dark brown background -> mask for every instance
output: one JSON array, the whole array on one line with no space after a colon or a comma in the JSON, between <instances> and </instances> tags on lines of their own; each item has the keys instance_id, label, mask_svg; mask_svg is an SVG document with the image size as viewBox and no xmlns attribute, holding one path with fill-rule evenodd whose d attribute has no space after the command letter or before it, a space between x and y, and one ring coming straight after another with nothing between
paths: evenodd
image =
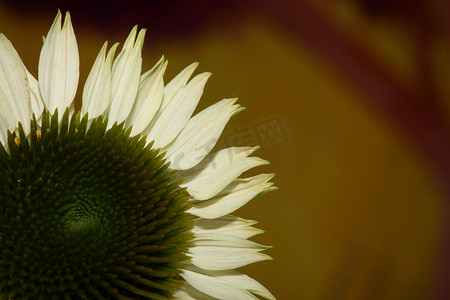
<instances>
[{"instance_id":1,"label":"dark brown background","mask_svg":"<svg viewBox=\"0 0 450 300\"><path fill-rule=\"evenodd\" d=\"M259 221L266 234L255 239L259 242L275 246L268 252L276 261L259 263L243 269L266 286L280 299L448 299L448 254L449 171L450 61L449 57L450 7L448 1L322 1L293 0L273 1L138 1L127 3L82 1L48 2L2 0L0 4L0 29L13 43L30 71L36 76L40 47L58 8L70 9L79 47L81 62L80 90L98 51L105 40L122 42L133 25L149 28L143 54L145 71L164 54L169 61L167 80L193 61L200 61L199 71L212 71L214 75L207 86L200 109L226 97L239 95L241 104L248 108L229 123L219 144L263 144L257 154L273 163L254 172L276 172L275 182L281 190L257 198L236 213L241 216Z\"/></svg>"}]
</instances>

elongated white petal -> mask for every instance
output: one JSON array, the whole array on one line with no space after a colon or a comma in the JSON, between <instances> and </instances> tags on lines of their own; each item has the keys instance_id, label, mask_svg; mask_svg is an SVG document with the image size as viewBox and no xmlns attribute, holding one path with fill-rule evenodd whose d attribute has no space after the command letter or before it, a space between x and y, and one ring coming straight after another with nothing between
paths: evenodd
<instances>
[{"instance_id":1,"label":"elongated white petal","mask_svg":"<svg viewBox=\"0 0 450 300\"><path fill-rule=\"evenodd\" d=\"M121 51L114 61L112 69L111 90L111 99L108 116L108 126L110 126L116 122L120 124L127 118L134 104L139 85L139 79L141 71L142 61L141 53L145 36L146 30L141 29L136 39L137 27L136 25L130 33L125 42Z\"/></svg>"},{"instance_id":2,"label":"elongated white petal","mask_svg":"<svg viewBox=\"0 0 450 300\"><path fill-rule=\"evenodd\" d=\"M194 227L191 231L196 235L208 233L212 233L224 235L228 235L241 238L246 239L250 238L258 234L264 233L264 231L260 229L251 226L257 224L257 221L251 220L247 220L234 216L230 215L226 215L216 219L201 219L196 220Z\"/></svg>"},{"instance_id":3,"label":"elongated white petal","mask_svg":"<svg viewBox=\"0 0 450 300\"><path fill-rule=\"evenodd\" d=\"M109 105L111 92L111 74L112 62L118 43L114 44L106 57L107 42L105 42L96 59L85 84L82 97L82 104L81 111L82 115L89 114L89 119L93 119L103 114Z\"/></svg>"},{"instance_id":4,"label":"elongated white petal","mask_svg":"<svg viewBox=\"0 0 450 300\"><path fill-rule=\"evenodd\" d=\"M208 232L206 233L201 233L195 236L189 251L202 252L204 248L211 247L218 247L241 248L249 251L250 252L266 250L271 247L261 245L257 243L250 241L246 239L236 237L224 234L221 234ZM208 249L205 250L209 251Z\"/></svg>"},{"instance_id":5,"label":"elongated white petal","mask_svg":"<svg viewBox=\"0 0 450 300\"><path fill-rule=\"evenodd\" d=\"M270 300L275 300L276 298L262 285L255 280L246 275L234 270L214 271L210 271L204 270L194 267L190 267L189 270L208 276L212 277L216 279L233 285L237 288L248 291L254 294Z\"/></svg>"},{"instance_id":6,"label":"elongated white petal","mask_svg":"<svg viewBox=\"0 0 450 300\"><path fill-rule=\"evenodd\" d=\"M220 278L224 281L237 286L250 292L254 294L270 300L274 300L276 299L265 287L255 280L248 276L237 271L231 270L221 272L217 277Z\"/></svg>"},{"instance_id":7,"label":"elongated white petal","mask_svg":"<svg viewBox=\"0 0 450 300\"><path fill-rule=\"evenodd\" d=\"M271 257L260 252L268 248L269 247L264 246L248 240L226 235L210 233L204 233L196 236L192 245L187 253L192 256L192 264L203 269L210 270L224 270L237 268L256 262L266 260L271 260Z\"/></svg>"},{"instance_id":8,"label":"elongated white petal","mask_svg":"<svg viewBox=\"0 0 450 300\"><path fill-rule=\"evenodd\" d=\"M41 51L39 63L39 72L38 77L41 94L45 105L51 114L57 107L62 118L64 110L72 104L77 88L79 76L79 57L76 39L72 26L70 15L67 11L63 27L61 29L61 14L59 11L48 33Z\"/></svg>"},{"instance_id":9,"label":"elongated white petal","mask_svg":"<svg viewBox=\"0 0 450 300\"><path fill-rule=\"evenodd\" d=\"M237 97L232 99L225 99L205 109L190 119L188 123L178 135L165 149L167 152L166 157L171 163L170 167L173 169L184 170L191 168L200 162L211 150L215 145L219 138L225 126L231 117L244 109L238 105L233 104L237 101Z\"/></svg>"},{"instance_id":10,"label":"elongated white petal","mask_svg":"<svg viewBox=\"0 0 450 300\"><path fill-rule=\"evenodd\" d=\"M141 76L139 88L134 105L126 122L128 127L132 126L131 136L133 136L142 132L149 124L162 102L164 86L163 76L168 63L162 57L153 68Z\"/></svg>"},{"instance_id":11,"label":"elongated white petal","mask_svg":"<svg viewBox=\"0 0 450 300\"><path fill-rule=\"evenodd\" d=\"M257 300L258 298L253 295L249 292L239 287L232 283L225 281L221 278L206 275L201 273L185 269L181 271L181 276L192 286L200 291L217 299L222 300L238 299L241 300Z\"/></svg>"},{"instance_id":12,"label":"elongated white petal","mask_svg":"<svg viewBox=\"0 0 450 300\"><path fill-rule=\"evenodd\" d=\"M256 196L264 192L267 192L278 188L274 187L272 182L267 182L275 175L271 174L261 174L250 178L242 179L237 179L235 180L215 197L195 204L188 212L197 216L208 219L212 219L220 217L233 212L247 203Z\"/></svg>"},{"instance_id":13,"label":"elongated white petal","mask_svg":"<svg viewBox=\"0 0 450 300\"><path fill-rule=\"evenodd\" d=\"M165 86L164 91L164 99L161 106L161 110L164 110L168 104L172 101L177 93L183 88L184 88L189 79L192 75L195 70L198 66L198 62L194 62L183 70L176 76Z\"/></svg>"},{"instance_id":14,"label":"elongated white petal","mask_svg":"<svg viewBox=\"0 0 450 300\"><path fill-rule=\"evenodd\" d=\"M204 87L211 73L202 73L193 78L185 87L176 94L174 98L167 106L156 121L153 128L150 131L146 140L149 142L154 140L154 147L159 148L163 147L170 143L183 128L189 120L198 103L203 92Z\"/></svg>"},{"instance_id":15,"label":"elongated white petal","mask_svg":"<svg viewBox=\"0 0 450 300\"><path fill-rule=\"evenodd\" d=\"M219 196L224 196L237 193L238 192L252 190L258 190L262 187L260 186L264 186L276 175L272 173L273 174L260 174L252 177L244 178L238 178L216 195ZM270 182L270 186L274 185Z\"/></svg>"},{"instance_id":16,"label":"elongated white petal","mask_svg":"<svg viewBox=\"0 0 450 300\"><path fill-rule=\"evenodd\" d=\"M18 54L8 39L4 35L0 33L0 141L5 144L8 129L13 132L18 122L21 122L26 133L30 131L31 102L31 98L27 76L24 66Z\"/></svg>"},{"instance_id":17,"label":"elongated white petal","mask_svg":"<svg viewBox=\"0 0 450 300\"><path fill-rule=\"evenodd\" d=\"M173 292L173 298L177 300L216 300L216 299L201 292L194 288L186 282L184 282L184 284L178 288Z\"/></svg>"},{"instance_id":18,"label":"elongated white petal","mask_svg":"<svg viewBox=\"0 0 450 300\"><path fill-rule=\"evenodd\" d=\"M159 108L155 114L149 125L151 129L167 106L174 98L177 93L183 88L184 88L187 82L197 67L199 63L193 63L187 67L171 80L164 88L163 94L163 98L161 104Z\"/></svg>"},{"instance_id":19,"label":"elongated white petal","mask_svg":"<svg viewBox=\"0 0 450 300\"><path fill-rule=\"evenodd\" d=\"M257 166L269 164L269 162L257 157L247 157L259 147L230 147L232 148L223 149L217 152L208 154L202 161L193 168L188 170L178 172L184 180L181 186L186 187L189 194L198 200L204 200L212 198L216 195L241 174L245 171Z\"/></svg>"},{"instance_id":20,"label":"elongated white petal","mask_svg":"<svg viewBox=\"0 0 450 300\"><path fill-rule=\"evenodd\" d=\"M25 68L26 71L29 84L31 100L31 113L35 115L37 121L38 120L39 121L45 107L43 100L40 93L39 84L38 82L30 72Z\"/></svg>"}]
</instances>

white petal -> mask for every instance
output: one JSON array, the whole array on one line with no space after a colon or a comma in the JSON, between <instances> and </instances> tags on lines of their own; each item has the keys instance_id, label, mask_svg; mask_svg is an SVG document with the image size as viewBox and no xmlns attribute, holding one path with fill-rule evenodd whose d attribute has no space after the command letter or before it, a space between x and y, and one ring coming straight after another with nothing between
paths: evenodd
<instances>
[{"instance_id":1,"label":"white petal","mask_svg":"<svg viewBox=\"0 0 450 300\"><path fill-rule=\"evenodd\" d=\"M115 60L112 68L111 91L111 100L108 117L108 124L109 128L115 121L119 124L126 120L134 104L139 85L139 79L141 71L142 61L141 53L143 45L146 29L141 29L136 39L137 26L135 26L130 33L125 42L121 51Z\"/></svg>"},{"instance_id":2,"label":"white petal","mask_svg":"<svg viewBox=\"0 0 450 300\"><path fill-rule=\"evenodd\" d=\"M232 148L223 149L213 153L208 154L202 161L193 168L188 170L178 172L184 181L180 186L186 187L189 194L198 200L205 200L215 196L241 174L245 171L257 166L269 164L269 162L257 157L247 157L253 152L260 147L230 147Z\"/></svg>"},{"instance_id":3,"label":"white petal","mask_svg":"<svg viewBox=\"0 0 450 300\"><path fill-rule=\"evenodd\" d=\"M22 62L18 54L8 39L4 35L0 33L0 143L5 144L8 130L13 131L17 125L18 121L22 123L25 132L28 133L30 129L30 119L31 115L30 110L31 103L29 85L26 72Z\"/></svg>"},{"instance_id":4,"label":"white petal","mask_svg":"<svg viewBox=\"0 0 450 300\"><path fill-rule=\"evenodd\" d=\"M221 234L208 232L206 233L200 233L195 236L189 251L196 252L203 252L203 248L208 247L219 247L240 248L250 252L257 251L261 251L270 248L269 246L264 246L246 239L236 237L224 234ZM209 251L208 249L205 250Z\"/></svg>"},{"instance_id":5,"label":"white petal","mask_svg":"<svg viewBox=\"0 0 450 300\"><path fill-rule=\"evenodd\" d=\"M99 53L89 74L83 90L81 112L84 116L87 112L90 119L94 119L103 114L109 105L111 92L111 74L112 62L118 43L114 44L109 51L106 57L107 42L106 41Z\"/></svg>"},{"instance_id":6,"label":"white petal","mask_svg":"<svg viewBox=\"0 0 450 300\"><path fill-rule=\"evenodd\" d=\"M133 126L132 127L131 135L133 136L142 132L149 124L161 104L163 97L164 84L163 77L167 65L167 61L164 61L164 57L162 57L153 68L141 76L140 83L135 103L127 119L127 127Z\"/></svg>"},{"instance_id":7,"label":"white petal","mask_svg":"<svg viewBox=\"0 0 450 300\"><path fill-rule=\"evenodd\" d=\"M216 277L206 275L196 272L189 270L183 269L180 275L192 286L200 291L217 299L222 300L238 299L241 300L256 300L259 299L246 290L241 288L237 285Z\"/></svg>"},{"instance_id":8,"label":"white petal","mask_svg":"<svg viewBox=\"0 0 450 300\"><path fill-rule=\"evenodd\" d=\"M64 24L61 30L61 14L59 11L48 33L41 51L39 63L39 84L42 97L47 108L52 114L57 107L61 118L66 108L71 106L77 89L79 74L79 58L77 44L71 22L70 13L66 13Z\"/></svg>"},{"instance_id":9,"label":"white petal","mask_svg":"<svg viewBox=\"0 0 450 300\"><path fill-rule=\"evenodd\" d=\"M214 198L196 203L194 205L188 212L201 218L212 219L220 217L233 212L247 203L256 196L262 193L277 189L269 180L273 178L274 174L261 174L250 178L242 179L239 178L235 180L222 191Z\"/></svg>"},{"instance_id":10,"label":"white petal","mask_svg":"<svg viewBox=\"0 0 450 300\"><path fill-rule=\"evenodd\" d=\"M234 115L244 109L244 108L234 104L237 100L237 98L225 99L205 109L190 119L188 123L178 135L166 148L167 152L166 156L171 163L170 167L173 169L184 170L191 168L200 162L211 150L215 145L229 119Z\"/></svg>"},{"instance_id":11,"label":"white petal","mask_svg":"<svg viewBox=\"0 0 450 300\"><path fill-rule=\"evenodd\" d=\"M246 275L234 270L216 271L208 271L193 267L188 268L194 272L200 273L207 276L213 277L218 280L225 282L234 286L241 289L246 290L253 293L266 299L272 300L276 299L266 288L255 280Z\"/></svg>"},{"instance_id":12,"label":"white petal","mask_svg":"<svg viewBox=\"0 0 450 300\"><path fill-rule=\"evenodd\" d=\"M183 70L176 76L165 86L164 91L164 99L160 109L164 110L166 108L167 104L171 102L177 93L183 88L184 88L187 82L192 75L195 70L198 66L198 62L194 62Z\"/></svg>"},{"instance_id":13,"label":"white petal","mask_svg":"<svg viewBox=\"0 0 450 300\"><path fill-rule=\"evenodd\" d=\"M176 289L173 293L173 295L174 299L179 300L214 300L216 299L203 293L194 288L186 282L182 285L182 286Z\"/></svg>"},{"instance_id":14,"label":"white petal","mask_svg":"<svg viewBox=\"0 0 450 300\"><path fill-rule=\"evenodd\" d=\"M192 264L203 269L212 270L224 270L238 268L253 263L265 260L271 260L271 257L260 252L270 247L267 247L248 240L227 235L210 233L204 233L196 236L192 245L187 252L188 255L192 256Z\"/></svg>"},{"instance_id":15,"label":"white petal","mask_svg":"<svg viewBox=\"0 0 450 300\"><path fill-rule=\"evenodd\" d=\"M182 71L167 84L164 88L164 90L162 102L159 108L151 122L150 121L149 127L153 127L156 121L160 116L167 106L173 99L176 94L183 88L184 88L187 82L194 71L198 65L198 63L193 63L187 67Z\"/></svg>"},{"instance_id":16,"label":"white petal","mask_svg":"<svg viewBox=\"0 0 450 300\"><path fill-rule=\"evenodd\" d=\"M252 293L262 297L266 299L272 300L276 299L265 287L255 280L250 277L246 275L233 270L229 270L224 272L219 276L222 280L236 285Z\"/></svg>"},{"instance_id":17,"label":"white petal","mask_svg":"<svg viewBox=\"0 0 450 300\"><path fill-rule=\"evenodd\" d=\"M252 237L258 234L264 233L264 231L251 226L257 224L257 221L251 220L247 220L234 216L230 215L226 215L216 219L203 219L201 218L195 221L195 225L191 231L196 235L208 233L222 234L247 239Z\"/></svg>"},{"instance_id":18,"label":"white petal","mask_svg":"<svg viewBox=\"0 0 450 300\"><path fill-rule=\"evenodd\" d=\"M40 93L39 84L38 82L30 72L25 68L27 75L28 80L30 89L31 103L31 113L34 113L35 117L39 121L45 107L43 100Z\"/></svg>"},{"instance_id":19,"label":"white petal","mask_svg":"<svg viewBox=\"0 0 450 300\"><path fill-rule=\"evenodd\" d=\"M154 148L160 148L165 146L170 143L183 128L189 120L198 103L203 92L204 87L211 73L202 73L193 78L185 87L176 94L174 98L166 107L162 112L160 116L156 121L153 128L150 131L146 140L149 142L154 140Z\"/></svg>"}]
</instances>

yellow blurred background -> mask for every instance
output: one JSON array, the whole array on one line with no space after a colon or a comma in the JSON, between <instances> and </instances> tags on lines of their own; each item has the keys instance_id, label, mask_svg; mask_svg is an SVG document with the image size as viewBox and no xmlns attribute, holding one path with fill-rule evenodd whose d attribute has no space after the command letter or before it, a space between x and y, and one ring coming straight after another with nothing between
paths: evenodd
<instances>
[{"instance_id":1,"label":"yellow blurred background","mask_svg":"<svg viewBox=\"0 0 450 300\"><path fill-rule=\"evenodd\" d=\"M272 163L253 172L274 172L276 184L280 190L256 198L235 214L250 219L255 219L266 233L254 239L259 242L275 247L267 252L274 258L274 262L261 262L242 269L265 285L279 299L450 299L448 218L450 194L449 172L450 68L450 4L446 1L415 1L414 6L405 1L313 1L303 0L224 2L213 4L207 2L167 1L166 5L137 2L120 13L120 7L114 5L89 12L89 2L84 0L85 7L67 1L59 6L57 2L41 7L29 1L19 4L3 0L0 4L0 30L11 40L31 73L36 76L42 36L46 35L58 8L70 9L80 52L80 91L95 58L105 40L122 42L134 23L149 28L143 54L145 71L164 54L169 61L167 81L193 61L200 62L199 71L213 71L200 105L201 109L225 97L239 96L239 103L248 108L229 122L218 146L260 143L262 147L256 154ZM194 18L208 16L199 25Z\"/></svg>"}]
</instances>

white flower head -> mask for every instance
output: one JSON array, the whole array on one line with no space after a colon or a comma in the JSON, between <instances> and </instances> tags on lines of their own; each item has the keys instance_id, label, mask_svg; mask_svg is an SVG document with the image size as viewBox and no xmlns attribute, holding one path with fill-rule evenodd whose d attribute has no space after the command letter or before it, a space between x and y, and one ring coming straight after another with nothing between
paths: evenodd
<instances>
[{"instance_id":1,"label":"white flower head","mask_svg":"<svg viewBox=\"0 0 450 300\"><path fill-rule=\"evenodd\" d=\"M276 299L269 291L253 279L234 269L256 262L272 259L262 252L268 248L248 239L263 232L255 227L256 222L237 217L231 214L259 194L276 189L270 181L274 174L262 174L247 178L239 178L243 172L269 162L251 155L258 147L233 147L211 152L230 118L243 110L235 98L222 100L192 116L211 73L201 73L191 78L198 63L190 65L168 83L163 83L168 61L163 57L149 71L142 73L142 50L145 32L134 27L116 56L117 45L103 45L83 88L81 112L73 111L79 76L79 58L77 44L69 13L63 19L59 11L42 46L37 80L28 72L8 39L0 33L0 295L6 299L256 299Z\"/></svg>"}]
</instances>

